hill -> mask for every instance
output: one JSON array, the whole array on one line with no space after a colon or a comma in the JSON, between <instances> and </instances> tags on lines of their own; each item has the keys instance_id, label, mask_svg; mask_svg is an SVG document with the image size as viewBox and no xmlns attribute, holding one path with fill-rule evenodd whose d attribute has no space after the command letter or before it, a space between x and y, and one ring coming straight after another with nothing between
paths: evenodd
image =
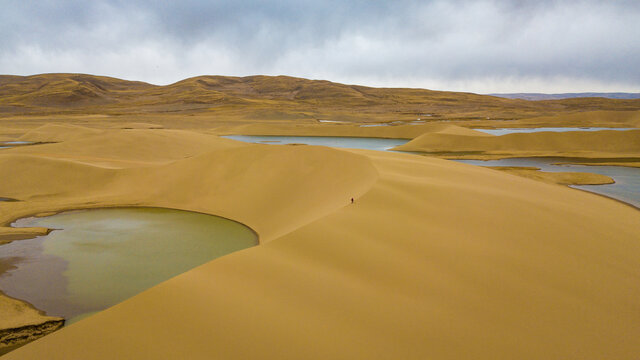
<instances>
[{"instance_id":1,"label":"hill","mask_svg":"<svg viewBox=\"0 0 640 360\"><path fill-rule=\"evenodd\" d=\"M0 118L20 117L84 115L127 116L129 120L154 123L144 120L151 116L202 116L208 121L277 120L293 120L311 122L326 120L349 122L399 122L418 121L427 122L456 119L468 120L501 119L516 119L597 110L640 110L640 99L626 99L584 98L536 102L467 93L401 88L378 88L341 84L323 80L312 80L283 76L250 76L246 77L202 76L186 79L166 86L162 86L101 76L77 74L44 74L31 76L0 76Z\"/></svg>"}]
</instances>

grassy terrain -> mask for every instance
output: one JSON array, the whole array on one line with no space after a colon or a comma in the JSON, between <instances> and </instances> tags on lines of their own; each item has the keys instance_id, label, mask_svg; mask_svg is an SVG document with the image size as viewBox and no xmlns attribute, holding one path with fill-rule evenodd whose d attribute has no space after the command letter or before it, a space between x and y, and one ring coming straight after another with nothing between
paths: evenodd
<instances>
[{"instance_id":1,"label":"grassy terrain","mask_svg":"<svg viewBox=\"0 0 640 360\"><path fill-rule=\"evenodd\" d=\"M0 76L0 120L22 119L42 123L41 118L45 116L48 122L58 119L67 122L94 120L101 124L128 121L144 121L158 123L171 127L207 127L213 124L254 121L312 123L324 120L352 122L403 122L421 120L426 122L449 120L491 124L495 120L515 120L592 111L640 111L640 99L628 100L587 98L541 101L510 99L467 93L395 88L376 88L281 76L252 76L246 77L200 76L163 86L99 76L76 74L44 74L31 76ZM176 125L176 115L180 120Z\"/></svg>"}]
</instances>

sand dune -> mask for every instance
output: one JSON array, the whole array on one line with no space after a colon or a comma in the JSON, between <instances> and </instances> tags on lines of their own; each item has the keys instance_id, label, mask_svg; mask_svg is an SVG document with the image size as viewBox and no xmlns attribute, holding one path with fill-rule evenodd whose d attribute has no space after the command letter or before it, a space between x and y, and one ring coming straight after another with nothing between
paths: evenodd
<instances>
[{"instance_id":1,"label":"sand dune","mask_svg":"<svg viewBox=\"0 0 640 360\"><path fill-rule=\"evenodd\" d=\"M29 131L18 139L21 141L42 142L59 142L77 139L81 139L89 136L103 133L103 131L96 129L69 124L46 124L35 129Z\"/></svg>"},{"instance_id":2,"label":"sand dune","mask_svg":"<svg viewBox=\"0 0 640 360\"><path fill-rule=\"evenodd\" d=\"M164 127L161 125L149 123L145 123L133 122L131 123L124 123L120 124L115 128L126 129L161 129Z\"/></svg>"},{"instance_id":3,"label":"sand dune","mask_svg":"<svg viewBox=\"0 0 640 360\"><path fill-rule=\"evenodd\" d=\"M499 136L486 137L474 137L434 133L426 133L416 138L404 145L398 146L393 150L412 151L456 155L467 155L475 157L482 157L482 155L492 155L512 157L523 156L573 157L596 158L640 158L640 130L614 131L586 132L552 132L516 133Z\"/></svg>"},{"instance_id":4,"label":"sand dune","mask_svg":"<svg viewBox=\"0 0 640 360\"><path fill-rule=\"evenodd\" d=\"M488 168L505 172L511 174L525 177L536 180L550 183L566 185L593 185L612 184L616 182L610 177L605 175L593 173L569 172L553 172L539 171L539 168L531 167L488 166Z\"/></svg>"},{"instance_id":5,"label":"sand dune","mask_svg":"<svg viewBox=\"0 0 640 360\"><path fill-rule=\"evenodd\" d=\"M0 193L22 201L0 205L0 224L5 226L16 218L60 210L109 206L152 206L178 208L224 216L247 224L259 232L261 242L267 242L321 217L348 203L351 197L357 197L367 191L377 177L376 171L365 157L321 147L292 146L282 147L269 147L262 145L250 145L213 136L181 131L114 131L96 137L65 141L59 143L12 149L0 154L0 170L12 174L0 183ZM6 298L21 305L7 308L4 321L0 321L0 329L8 328L19 322L28 334L30 325L44 326L53 320L39 315L29 306ZM0 243L46 234L47 229L0 227ZM44 131L55 137L59 127L47 127Z\"/></svg>"},{"instance_id":6,"label":"sand dune","mask_svg":"<svg viewBox=\"0 0 640 360\"><path fill-rule=\"evenodd\" d=\"M45 157L71 159L75 161L83 161L94 165L101 164L108 166L125 167L164 163L193 156L208 151L233 147L244 146L231 140L221 139L214 141L211 135L201 134L176 130L163 130L147 131L135 129L110 131L91 129L78 126L71 127L55 125L46 125L29 132L21 137L22 140L48 142L63 141L59 143L10 149L5 153L18 154L30 154ZM75 132L68 129L87 129ZM83 134L84 130L89 133Z\"/></svg>"},{"instance_id":7,"label":"sand dune","mask_svg":"<svg viewBox=\"0 0 640 360\"><path fill-rule=\"evenodd\" d=\"M275 147L242 143L213 136L182 131L154 130L150 131L116 131L96 137L59 143L12 149L0 154L0 169L11 169L12 176L0 183L0 193L24 201L4 204L0 216L0 222L6 222L15 217L65 208L93 206L108 203L175 207L179 202L180 208L211 213L232 218L248 224L259 232L262 241L267 241L347 203L351 197L356 197L365 192L376 179L376 171L365 157L322 147L296 146ZM0 239L4 230L0 227ZM182 188L188 191L175 191Z\"/></svg>"},{"instance_id":8,"label":"sand dune","mask_svg":"<svg viewBox=\"0 0 640 360\"><path fill-rule=\"evenodd\" d=\"M640 352L639 335L640 261L639 212L615 201L590 194L469 165L408 154L334 150L322 147L250 145L186 131L144 130L112 131L87 138L12 150L0 153L0 171L13 170L16 180L0 183L0 194L27 201L0 204L0 223L34 213L72 208L120 205L137 205L171 207L225 216L249 225L260 234L261 245L217 259L159 285L116 306L6 355L7 359L47 358L56 359L168 358L353 359L569 358L592 359L631 359ZM496 138L435 134L480 143ZM180 147L199 140L198 153Z\"/></svg>"}]
</instances>

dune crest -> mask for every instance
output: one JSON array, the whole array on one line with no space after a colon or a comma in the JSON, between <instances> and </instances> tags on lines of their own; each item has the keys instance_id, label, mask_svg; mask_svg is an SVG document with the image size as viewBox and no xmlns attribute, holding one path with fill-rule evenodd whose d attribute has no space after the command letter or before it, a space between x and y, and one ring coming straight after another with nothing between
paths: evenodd
<instances>
[{"instance_id":1,"label":"dune crest","mask_svg":"<svg viewBox=\"0 0 640 360\"><path fill-rule=\"evenodd\" d=\"M243 222L258 231L263 242L283 234L349 203L350 198L361 196L376 182L377 172L365 156L323 147L254 145L186 131L142 130L114 131L91 138L10 150L0 155L0 169L10 169L12 175L0 184L1 194L26 201L3 205L0 221L5 223L13 218L47 211L107 205L138 205L177 208L214 214Z\"/></svg>"},{"instance_id":2,"label":"dune crest","mask_svg":"<svg viewBox=\"0 0 640 360\"><path fill-rule=\"evenodd\" d=\"M140 206L173 208L201 212L225 217L244 223L257 232L263 244L331 213L366 193L378 179L377 170L365 156L323 147L254 145L186 131L137 130L133 131L112 131L89 138L11 150L0 154L0 171L12 174L0 183L0 194L22 200L0 204L0 244L45 234L49 230L41 228L9 228L9 223L17 218L66 210L116 206ZM2 324L21 324L17 329L9 330L7 340L16 337L33 338L44 333L42 329L55 329L50 326L51 318L40 315L22 302L5 298L0 293L0 300L13 302L19 305L5 309Z\"/></svg>"}]
</instances>

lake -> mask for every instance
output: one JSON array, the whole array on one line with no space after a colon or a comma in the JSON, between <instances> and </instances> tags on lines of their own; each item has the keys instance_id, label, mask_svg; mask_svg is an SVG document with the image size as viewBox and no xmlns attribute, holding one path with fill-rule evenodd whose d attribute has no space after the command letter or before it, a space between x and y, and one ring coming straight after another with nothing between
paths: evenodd
<instances>
[{"instance_id":1,"label":"lake","mask_svg":"<svg viewBox=\"0 0 640 360\"><path fill-rule=\"evenodd\" d=\"M46 217L20 219L11 225L18 227L44 227L56 230L47 235L33 239L16 241L0 246L0 261L6 270L0 274L0 289L8 295L28 302L49 315L65 317L71 323L87 315L107 308L168 279L221 256L257 245L259 240L254 232L242 224L220 217L185 211L154 208L109 208L66 212Z\"/></svg>"}]
</instances>

